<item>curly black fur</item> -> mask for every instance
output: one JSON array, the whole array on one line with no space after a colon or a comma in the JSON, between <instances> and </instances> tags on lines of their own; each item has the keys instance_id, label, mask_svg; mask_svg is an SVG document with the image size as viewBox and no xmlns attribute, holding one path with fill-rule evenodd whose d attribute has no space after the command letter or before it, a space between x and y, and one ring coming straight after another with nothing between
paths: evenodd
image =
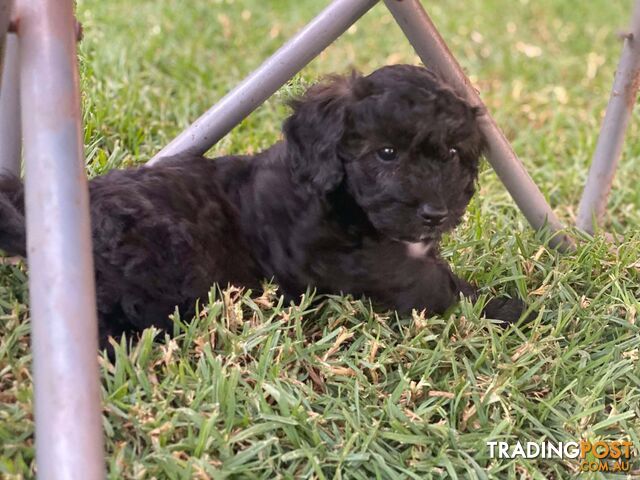
<instances>
[{"instance_id":1,"label":"curly black fur","mask_svg":"<svg viewBox=\"0 0 640 480\"><path fill-rule=\"evenodd\" d=\"M486 144L478 126L479 109L467 103L426 68L404 65L383 67L368 76L333 77L310 88L303 97L292 102L293 112L283 125L284 140L256 156L229 156L211 160L198 156L182 155L165 159L156 166L113 171L90 182L90 199L101 343L110 335L138 331L151 325L171 330L168 315L178 306L189 315L197 299L206 295L213 282L258 287L262 279L275 279L287 297L296 297L313 285L319 292L364 294L383 305L404 311L416 308L440 313L456 302L460 293L473 296L474 288L454 275L447 264L437 255L438 238L459 223L474 190L480 156ZM24 218L21 182L5 176L0 185L0 248L15 254L25 255ZM502 320L515 320L523 310L521 302L494 302L491 315ZM425 212L438 212L438 219L424 218Z\"/></svg>"}]
</instances>

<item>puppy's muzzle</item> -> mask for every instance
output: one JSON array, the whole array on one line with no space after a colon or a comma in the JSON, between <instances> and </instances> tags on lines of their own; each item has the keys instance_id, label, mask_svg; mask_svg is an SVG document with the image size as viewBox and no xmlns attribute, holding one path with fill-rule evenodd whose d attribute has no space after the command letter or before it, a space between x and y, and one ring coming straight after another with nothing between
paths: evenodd
<instances>
[{"instance_id":1,"label":"puppy's muzzle","mask_svg":"<svg viewBox=\"0 0 640 480\"><path fill-rule=\"evenodd\" d=\"M422 220L425 225L429 227L436 227L441 225L447 220L448 212L447 207L440 206L436 206L426 203L420 206L418 210L418 215Z\"/></svg>"}]
</instances>

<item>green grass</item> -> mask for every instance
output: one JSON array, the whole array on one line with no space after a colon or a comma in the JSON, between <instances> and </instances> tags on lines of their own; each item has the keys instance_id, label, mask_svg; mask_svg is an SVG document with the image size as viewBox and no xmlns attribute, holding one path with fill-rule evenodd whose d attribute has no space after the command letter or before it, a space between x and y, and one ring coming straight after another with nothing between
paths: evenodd
<instances>
[{"instance_id":1,"label":"green grass","mask_svg":"<svg viewBox=\"0 0 640 480\"><path fill-rule=\"evenodd\" d=\"M296 306L283 305L272 288L252 294L213 291L193 323L176 320L176 338L154 343L151 330L133 348L119 347L115 363L101 357L108 478L537 478L573 478L576 464L554 460L489 460L487 440L631 439L640 447L640 326L638 320L640 289L640 111L635 112L612 193L605 229L623 235L622 241L610 245L600 236L582 241L574 254L560 254L542 245L488 166L481 172L481 189L469 209L466 222L445 241L444 253L459 274L482 286L484 293L523 294L541 313L529 326L502 331L479 316L480 305L461 304L449 317L399 317L389 312L373 312L366 300L332 297L312 306L308 295ZM236 0L139 2L79 0L77 13L86 31L80 47L87 167L91 175L145 161L247 74L327 3L309 0L282 1ZM621 46L615 32L626 26L632 1L496 0L453 2L426 2L435 21L531 173L563 221L572 224ZM34 469L31 366L25 264L0 264L0 478L32 478ZM367 72L387 63L418 62L384 7L378 6L291 82L213 148L211 154L254 152L278 140L280 123L287 113L283 101L323 74L357 69Z\"/></svg>"}]
</instances>

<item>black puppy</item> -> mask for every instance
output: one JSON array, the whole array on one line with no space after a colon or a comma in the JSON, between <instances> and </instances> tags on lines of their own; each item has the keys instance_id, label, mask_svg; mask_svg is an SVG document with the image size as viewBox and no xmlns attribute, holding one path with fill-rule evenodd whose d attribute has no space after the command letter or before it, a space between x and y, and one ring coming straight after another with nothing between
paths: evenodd
<instances>
[{"instance_id":1,"label":"black puppy","mask_svg":"<svg viewBox=\"0 0 640 480\"><path fill-rule=\"evenodd\" d=\"M467 103L424 67L400 65L381 68L368 76L334 77L309 89L304 96L292 103L293 113L283 124L284 140L256 156L231 156L210 160L189 154L165 159L156 166L114 171L90 181L90 201L101 345L111 335L138 331L151 325L171 330L168 316L176 306L189 315L197 299L206 295L213 282L258 287L262 279L274 278L285 295L294 299L312 285L320 292L365 294L382 305L404 311L416 308L439 314L457 301L460 293L474 297L472 286L453 275L448 265L438 257L437 244L442 234L458 224L474 191L480 156L486 143L478 125L479 109ZM25 256L23 189L20 181L5 176L0 184L0 249ZM506 321L518 319L524 304L516 299L490 302L488 315Z\"/></svg>"}]
</instances>

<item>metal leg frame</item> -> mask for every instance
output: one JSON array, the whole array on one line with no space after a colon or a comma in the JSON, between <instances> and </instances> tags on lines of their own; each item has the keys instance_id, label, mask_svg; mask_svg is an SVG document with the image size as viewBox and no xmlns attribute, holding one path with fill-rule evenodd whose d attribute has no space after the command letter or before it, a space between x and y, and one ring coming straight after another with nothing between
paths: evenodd
<instances>
[{"instance_id":1,"label":"metal leg frame","mask_svg":"<svg viewBox=\"0 0 640 480\"><path fill-rule=\"evenodd\" d=\"M160 158L186 152L197 154L203 154L261 104L322 51L335 40L364 14L376 4L378 0L335 0L312 21L240 84L217 103L163 149L152 159L146 165L154 165Z\"/></svg>"},{"instance_id":2,"label":"metal leg frame","mask_svg":"<svg viewBox=\"0 0 640 480\"><path fill-rule=\"evenodd\" d=\"M0 174L7 173L19 176L20 170L21 148L20 112L19 91L18 40L14 34L8 34L6 40L6 49L4 67L0 82Z\"/></svg>"},{"instance_id":3,"label":"metal leg frame","mask_svg":"<svg viewBox=\"0 0 640 480\"><path fill-rule=\"evenodd\" d=\"M27 230L35 401L35 433L37 470L39 479L100 479L105 475L102 443L100 386L97 358L97 325L87 183L83 158L83 141L72 0L20 0L17 7L20 60L20 84L24 146Z\"/></svg>"},{"instance_id":4,"label":"metal leg frame","mask_svg":"<svg viewBox=\"0 0 640 480\"><path fill-rule=\"evenodd\" d=\"M0 74L2 71L3 61L5 54L5 44L6 36L11 18L13 4L13 0L0 0ZM1 82L0 85L1 88Z\"/></svg>"},{"instance_id":5,"label":"metal leg frame","mask_svg":"<svg viewBox=\"0 0 640 480\"><path fill-rule=\"evenodd\" d=\"M491 115L487 112L483 117L481 126L489 144L487 159L533 228L540 229L546 226L554 233L563 228L542 194L525 169ZM482 101L422 6L419 0L384 0L386 5L423 62L438 71L450 83L466 94L469 101L476 105L483 105ZM562 248L571 248L572 242L566 235L558 234L551 238L552 245Z\"/></svg>"},{"instance_id":6,"label":"metal leg frame","mask_svg":"<svg viewBox=\"0 0 640 480\"><path fill-rule=\"evenodd\" d=\"M154 157L147 165L154 165L160 158L183 152L201 154L205 152L273 93L377 2L372 0L336 0L310 24L264 63L245 80L197 120ZM547 226L552 232L558 232L562 226L491 116L487 113L484 118L482 127L489 143L488 159L498 175L532 226L537 229ZM444 78L464 91L474 104L483 105L480 99L418 0L385 0L386 5L425 64L429 65L440 71ZM551 240L552 245L562 248L571 248L574 243L564 234L555 234Z\"/></svg>"},{"instance_id":7,"label":"metal leg frame","mask_svg":"<svg viewBox=\"0 0 640 480\"><path fill-rule=\"evenodd\" d=\"M589 233L593 233L595 227L594 222L598 223L603 218L609 193L623 145L626 128L631 117L640 84L640 0L636 0L632 18L630 31L625 37L624 46L615 77L613 86L594 154L590 171L578 209L577 227Z\"/></svg>"}]
</instances>

